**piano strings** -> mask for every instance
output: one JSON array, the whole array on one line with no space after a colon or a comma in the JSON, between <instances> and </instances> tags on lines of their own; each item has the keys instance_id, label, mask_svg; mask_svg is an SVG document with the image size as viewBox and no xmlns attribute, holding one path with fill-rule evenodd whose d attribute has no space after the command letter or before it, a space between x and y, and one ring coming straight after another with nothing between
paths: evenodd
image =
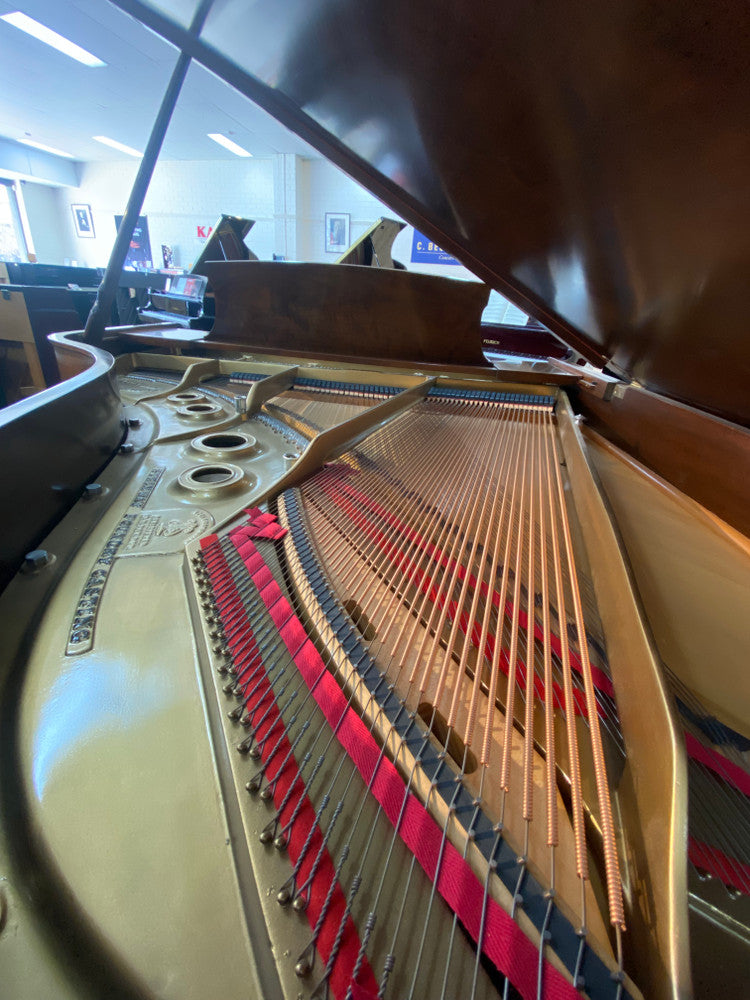
<instances>
[{"instance_id":1,"label":"piano strings","mask_svg":"<svg viewBox=\"0 0 750 1000\"><path fill-rule=\"evenodd\" d=\"M366 443L366 467L344 476L339 465L320 474L302 487L317 544L340 594L361 594L367 573L387 584L369 601L361 600L361 613L377 636L379 663L396 687L403 684L405 701L424 699L432 682L432 720L443 708L449 744L462 709L465 755L474 745L480 694L485 686L487 707L495 704L502 664L506 677L503 717L487 708L480 733L481 799L494 743L499 743L499 823L503 824L510 781L513 734L518 726L514 700L525 696L521 811L526 827L521 854L527 856L533 804L534 692L538 680L527 683L526 663L535 663L538 625L535 605L541 604L543 661L541 702L545 712L547 846L551 850L550 869L554 873L554 850L557 845L557 795L553 697L544 697L544 691L553 691L548 560L552 565L557 619L566 622L564 582L569 584L588 719L603 829L611 921L620 930L625 923L597 700L589 661L585 630L550 407L484 403L430 403L432 413L406 416ZM583 884L588 873L568 627L559 631L559 660L563 684L577 873ZM485 666L474 669L469 695L464 688L475 651L485 651ZM512 609L503 621L505 642L493 640L498 631L498 607ZM397 624L396 603L410 602L412 613ZM395 480L395 469L409 469L408 482ZM415 580L429 581L414 598ZM582 890L582 924L586 926L585 894ZM313 507L328 523L316 525ZM500 569L502 578L496 593L492 584ZM404 662L412 662L407 678L403 678Z\"/></svg>"},{"instance_id":2,"label":"piano strings","mask_svg":"<svg viewBox=\"0 0 750 1000\"><path fill-rule=\"evenodd\" d=\"M377 392L352 392L349 386L345 392L337 389L334 384L327 384L309 379L297 379L291 388L268 400L263 406L263 413L294 429L308 439L321 431L334 426L356 415L364 409L383 400Z\"/></svg>"},{"instance_id":3,"label":"piano strings","mask_svg":"<svg viewBox=\"0 0 750 1000\"><path fill-rule=\"evenodd\" d=\"M416 794L440 828L440 845L427 892L418 888L425 867L416 853L404 855L398 823L375 835L383 805L372 816L372 780L363 784L345 756L328 762L341 722L322 728L316 720L315 692L301 681L292 650L277 649L279 628L271 621L257 618L224 691L241 699L230 715L250 730L237 747L261 765L246 787L277 806L260 839L284 850L300 818L300 790L312 802L319 838L297 853L278 900L302 912L309 907L322 872L329 888L297 967L300 974L312 969L341 885L334 946L351 918L362 935L349 969L355 986L373 965L379 995L418 996L429 978L431 995L450 997L458 976L470 977L472 997L494 992L482 955L487 915L497 899L537 945L536 995L543 995L562 914L577 941L574 956L561 945L559 959L576 985L601 996L639 995L623 971L625 914L610 789L625 756L596 608L580 569L550 397L516 397L431 390L431 397L381 427L357 446L272 503L283 524L304 526L275 546L290 598L346 694L346 710L358 712L385 757L402 773L404 802ZM308 440L345 415L378 400L381 391L357 395L296 384L264 407L265 419L281 416ZM691 835L691 859L698 868L746 891L747 866L741 840L697 800L690 807L695 829L714 827L705 838ZM469 959L463 916L454 910L440 917L440 870L447 852L455 851L483 884L483 902ZM315 996L323 997L336 973L340 943L327 952ZM715 797L727 799L743 830L747 803L739 788L719 787ZM691 753L691 767L715 780L722 767ZM226 636L241 632L248 607L221 623ZM597 992L591 955L595 954L611 987ZM298 770L279 800L279 782L292 761ZM443 944L439 974L434 967L434 926ZM306 579L318 564L324 589ZM411 947L404 953L405 927L412 931ZM350 638L339 624L346 610ZM233 543L222 539L228 559Z\"/></svg>"}]
</instances>

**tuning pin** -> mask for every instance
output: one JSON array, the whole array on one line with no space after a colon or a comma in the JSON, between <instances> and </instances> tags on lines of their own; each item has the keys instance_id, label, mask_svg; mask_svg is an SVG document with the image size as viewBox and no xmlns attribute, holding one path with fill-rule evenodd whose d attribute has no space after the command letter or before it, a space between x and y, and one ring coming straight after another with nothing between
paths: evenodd
<instances>
[{"instance_id":1,"label":"tuning pin","mask_svg":"<svg viewBox=\"0 0 750 1000\"><path fill-rule=\"evenodd\" d=\"M247 791L251 794L257 794L261 784L262 780L262 773L258 773L246 783L246 787Z\"/></svg>"},{"instance_id":2,"label":"tuning pin","mask_svg":"<svg viewBox=\"0 0 750 1000\"><path fill-rule=\"evenodd\" d=\"M314 963L315 949L314 942L311 942L303 951L300 955L295 966L295 974L301 978L306 976L311 972Z\"/></svg>"},{"instance_id":3,"label":"tuning pin","mask_svg":"<svg viewBox=\"0 0 750 1000\"><path fill-rule=\"evenodd\" d=\"M286 885L281 888L277 894L277 901L280 905L285 906L291 901L292 895L292 889Z\"/></svg>"}]
</instances>

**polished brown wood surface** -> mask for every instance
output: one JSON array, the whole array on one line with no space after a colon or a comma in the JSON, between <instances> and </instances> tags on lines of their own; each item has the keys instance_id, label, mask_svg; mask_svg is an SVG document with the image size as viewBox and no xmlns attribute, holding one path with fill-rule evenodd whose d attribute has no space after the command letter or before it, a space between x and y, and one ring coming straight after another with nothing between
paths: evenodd
<instances>
[{"instance_id":1,"label":"polished brown wood surface","mask_svg":"<svg viewBox=\"0 0 750 1000\"><path fill-rule=\"evenodd\" d=\"M481 352L481 315L489 296L489 289L483 284L410 273L406 271L353 266L343 268L324 264L253 262L208 263L205 269L215 293L217 321L205 341L235 344L246 348L310 353L444 365L488 365Z\"/></svg>"},{"instance_id":2,"label":"polished brown wood surface","mask_svg":"<svg viewBox=\"0 0 750 1000\"><path fill-rule=\"evenodd\" d=\"M321 0L313 5L281 0L272 6L231 2L214 5L199 43L186 42L193 56L249 95L478 275L595 362L609 361L646 387L743 423L750 422L750 339L747 335L747 289L750 270L750 119L748 115L750 6L741 0L711 6L688 0L605 0L595 6L583 0L544 0L540 3L425 0L364 4L349 0ZM179 44L184 32L135 0L115 0Z\"/></svg>"},{"instance_id":3,"label":"polished brown wood surface","mask_svg":"<svg viewBox=\"0 0 750 1000\"><path fill-rule=\"evenodd\" d=\"M593 428L672 484L746 535L750 536L750 431L636 387L628 387L605 402L594 389L581 388L578 397L580 409Z\"/></svg>"},{"instance_id":4,"label":"polished brown wood surface","mask_svg":"<svg viewBox=\"0 0 750 1000\"><path fill-rule=\"evenodd\" d=\"M484 352L488 355L518 355L529 357L563 359L570 353L569 349L556 337L547 330L528 326L485 325L482 332Z\"/></svg>"}]
</instances>

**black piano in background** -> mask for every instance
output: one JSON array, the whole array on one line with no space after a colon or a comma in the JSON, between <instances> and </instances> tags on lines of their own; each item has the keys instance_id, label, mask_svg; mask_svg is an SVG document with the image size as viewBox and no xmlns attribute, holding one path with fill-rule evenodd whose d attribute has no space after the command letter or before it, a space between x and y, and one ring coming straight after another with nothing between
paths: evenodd
<instances>
[{"instance_id":1,"label":"black piano in background","mask_svg":"<svg viewBox=\"0 0 750 1000\"><path fill-rule=\"evenodd\" d=\"M186 274L170 275L157 272L153 277L148 272L145 278L146 292L135 296L128 319L123 319L124 323L169 321L191 329L210 330L214 319L213 297L205 275L206 261L237 260L257 260L256 255L246 246L245 239L254 225L254 220L223 214L215 224L205 244L192 266ZM118 302L124 308L123 296L119 295ZM129 272L123 272L123 281Z\"/></svg>"},{"instance_id":2,"label":"black piano in background","mask_svg":"<svg viewBox=\"0 0 750 1000\"><path fill-rule=\"evenodd\" d=\"M747 993L750 693L747 683L750 564L747 291L750 275L747 5L733 1L706 15L687 2L489 5L478 2L214 4L198 40L147 3L116 1L276 115L391 207L571 346L573 362L495 368L482 356L479 318L488 289L390 269L254 262L207 263L218 309L211 333L139 327L53 339L71 381L3 417L2 460L11 487L2 495L4 588L0 613L7 650L0 703L0 836L4 977L13 996L402 998L407 997L739 997Z\"/></svg>"},{"instance_id":3,"label":"black piano in background","mask_svg":"<svg viewBox=\"0 0 750 1000\"><path fill-rule=\"evenodd\" d=\"M69 287L85 289L97 289L104 273L102 268L37 263L15 262L3 262L8 274L8 282L15 285L26 286Z\"/></svg>"}]
</instances>

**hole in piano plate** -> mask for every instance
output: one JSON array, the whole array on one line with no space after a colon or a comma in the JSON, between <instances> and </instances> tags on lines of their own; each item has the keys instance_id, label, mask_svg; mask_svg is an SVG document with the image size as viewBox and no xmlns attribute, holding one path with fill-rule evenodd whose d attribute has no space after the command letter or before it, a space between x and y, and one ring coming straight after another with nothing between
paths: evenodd
<instances>
[{"instance_id":1,"label":"hole in piano plate","mask_svg":"<svg viewBox=\"0 0 750 1000\"><path fill-rule=\"evenodd\" d=\"M248 439L244 435L236 434L213 434L204 436L201 442L206 446L218 450L225 450L242 446L248 443Z\"/></svg>"},{"instance_id":2,"label":"hole in piano plate","mask_svg":"<svg viewBox=\"0 0 750 1000\"><path fill-rule=\"evenodd\" d=\"M167 397L168 402L174 403L180 405L205 401L207 400L205 394L197 391L186 391L172 394Z\"/></svg>"},{"instance_id":3,"label":"hole in piano plate","mask_svg":"<svg viewBox=\"0 0 750 1000\"><path fill-rule=\"evenodd\" d=\"M246 487L254 482L253 477L248 476L241 467L228 463L220 463L215 462L189 468L178 477L176 485L179 489L202 498L217 498L227 492Z\"/></svg>"},{"instance_id":4,"label":"hole in piano plate","mask_svg":"<svg viewBox=\"0 0 750 1000\"><path fill-rule=\"evenodd\" d=\"M216 433L212 432L195 438L191 442L191 448L198 453L215 457L227 454L232 455L249 453L257 450L257 439L251 435L239 432Z\"/></svg>"},{"instance_id":5,"label":"hole in piano plate","mask_svg":"<svg viewBox=\"0 0 750 1000\"><path fill-rule=\"evenodd\" d=\"M208 466L191 470L189 477L192 482L201 485L208 483L221 483L226 482L233 478L233 470L224 466Z\"/></svg>"},{"instance_id":6,"label":"hole in piano plate","mask_svg":"<svg viewBox=\"0 0 750 1000\"><path fill-rule=\"evenodd\" d=\"M456 765L466 774L470 774L476 771L478 765L476 756L465 744L459 735L454 730L449 733L447 722L442 714L429 702L422 702L418 705L417 713L439 743L447 752Z\"/></svg>"},{"instance_id":7,"label":"hole in piano plate","mask_svg":"<svg viewBox=\"0 0 750 1000\"><path fill-rule=\"evenodd\" d=\"M190 420L211 420L219 416L225 415L225 411L221 405L205 400L202 402L194 402L187 405L181 406L177 409L177 416L183 419Z\"/></svg>"}]
</instances>

